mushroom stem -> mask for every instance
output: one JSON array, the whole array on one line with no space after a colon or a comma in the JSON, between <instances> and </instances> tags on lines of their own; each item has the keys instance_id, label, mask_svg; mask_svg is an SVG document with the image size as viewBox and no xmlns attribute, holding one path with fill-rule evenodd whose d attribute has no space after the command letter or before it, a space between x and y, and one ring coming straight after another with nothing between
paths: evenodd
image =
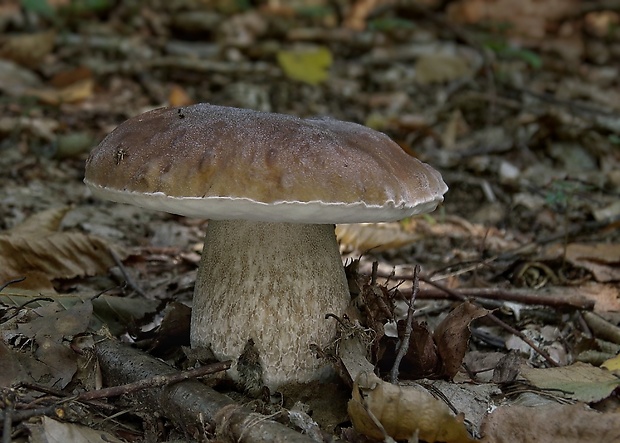
<instances>
[{"instance_id":1,"label":"mushroom stem","mask_svg":"<svg viewBox=\"0 0 620 443\"><path fill-rule=\"evenodd\" d=\"M210 345L218 359L238 359L249 340L253 340L262 368L262 382L271 389L290 382L303 382L327 378L333 371L327 362L319 360L309 348L312 343L324 348L335 338L336 322L324 319L327 313L342 315L350 299L345 275L332 225L257 222L251 221L211 221L208 225L203 253L197 276L193 302L191 333L192 347ZM229 371L234 380L240 378L237 368L235 364Z\"/></svg>"}]
</instances>

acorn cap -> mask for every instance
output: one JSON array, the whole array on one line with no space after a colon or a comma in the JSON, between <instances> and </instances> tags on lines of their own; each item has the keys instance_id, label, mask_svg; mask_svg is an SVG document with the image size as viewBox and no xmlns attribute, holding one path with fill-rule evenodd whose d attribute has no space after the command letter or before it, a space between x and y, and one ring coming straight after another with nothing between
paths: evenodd
<instances>
[{"instance_id":1,"label":"acorn cap","mask_svg":"<svg viewBox=\"0 0 620 443\"><path fill-rule=\"evenodd\" d=\"M349 223L399 220L411 215L430 212L442 201L447 188L438 171L406 153L386 135L357 124L326 118L301 119L293 116L205 104L177 108L161 108L134 117L121 124L93 150L86 164L85 182L97 197L187 216L224 220L241 219L272 222L329 223Z\"/></svg>"}]
</instances>

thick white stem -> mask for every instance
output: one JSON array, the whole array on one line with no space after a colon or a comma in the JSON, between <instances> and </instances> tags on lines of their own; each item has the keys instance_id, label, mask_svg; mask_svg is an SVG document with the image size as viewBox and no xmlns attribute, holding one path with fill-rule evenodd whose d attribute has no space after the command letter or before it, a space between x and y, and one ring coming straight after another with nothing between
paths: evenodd
<instances>
[{"instance_id":1,"label":"thick white stem","mask_svg":"<svg viewBox=\"0 0 620 443\"><path fill-rule=\"evenodd\" d=\"M310 349L312 343L324 348L335 338L336 326L334 319L324 319L327 312L341 316L349 301L348 288L334 232L334 225L321 225L240 221L209 221L204 249L197 277L193 305L191 336L192 347L210 345L218 358L237 360L249 339L253 340L263 368L263 382L272 389L288 382L303 382L323 378L331 372L328 363L318 359ZM237 372L234 366L230 374L236 379Z\"/></svg>"}]
</instances>

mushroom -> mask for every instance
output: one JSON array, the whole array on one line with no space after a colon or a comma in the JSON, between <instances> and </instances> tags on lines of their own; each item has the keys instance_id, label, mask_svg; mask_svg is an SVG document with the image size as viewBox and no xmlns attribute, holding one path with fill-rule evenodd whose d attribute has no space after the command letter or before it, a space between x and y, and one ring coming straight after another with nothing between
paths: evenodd
<instances>
[{"instance_id":1,"label":"mushroom","mask_svg":"<svg viewBox=\"0 0 620 443\"><path fill-rule=\"evenodd\" d=\"M121 124L94 149L86 163L85 183L97 197L181 215L209 219L202 257L196 278L191 325L191 346L209 346L219 359L237 359L253 342L264 384L272 389L286 383L325 379L331 372L329 364L316 357L309 346L327 347L336 335L335 321L324 319L326 314L342 315L350 299L333 223L392 221L434 210L448 190L438 171L408 155L386 135L360 125L327 118L302 119L293 116L203 104L179 108L161 108L136 116ZM231 376L238 379L242 365L233 365Z\"/></svg>"}]
</instances>

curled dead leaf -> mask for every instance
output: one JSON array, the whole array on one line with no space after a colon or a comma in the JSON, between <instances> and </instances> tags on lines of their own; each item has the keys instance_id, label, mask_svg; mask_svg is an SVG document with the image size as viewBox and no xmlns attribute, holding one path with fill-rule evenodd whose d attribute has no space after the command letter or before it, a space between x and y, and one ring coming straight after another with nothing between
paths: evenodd
<instances>
[{"instance_id":1,"label":"curled dead leaf","mask_svg":"<svg viewBox=\"0 0 620 443\"><path fill-rule=\"evenodd\" d=\"M411 386L403 387L385 382L372 373L364 372L359 374L354 384L352 397L348 405L348 412L356 430L371 438L383 440L388 436L396 440L407 440L415 436L427 442L468 443L475 441L469 435L463 423L463 415L454 416L445 403L435 398L424 389Z\"/></svg>"},{"instance_id":2,"label":"curled dead leaf","mask_svg":"<svg viewBox=\"0 0 620 443\"><path fill-rule=\"evenodd\" d=\"M461 365L467 349L471 333L469 327L472 321L478 318L486 316L490 311L469 302L464 302L459 305L449 313L446 317L437 327L433 335L443 364L443 375L450 378L454 377L458 371Z\"/></svg>"}]
</instances>

